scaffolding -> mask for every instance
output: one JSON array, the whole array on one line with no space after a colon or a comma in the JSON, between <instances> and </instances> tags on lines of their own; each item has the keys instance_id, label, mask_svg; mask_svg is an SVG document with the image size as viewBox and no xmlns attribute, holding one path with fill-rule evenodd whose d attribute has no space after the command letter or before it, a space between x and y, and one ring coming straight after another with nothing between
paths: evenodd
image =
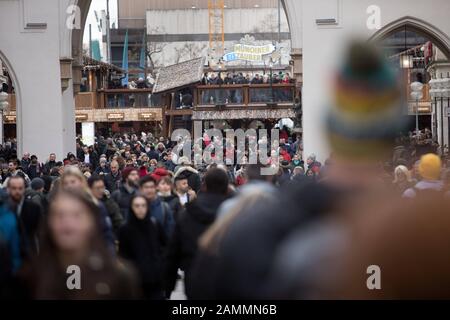
<instances>
[{"instance_id":1,"label":"scaffolding","mask_svg":"<svg viewBox=\"0 0 450 320\"><path fill-rule=\"evenodd\" d=\"M224 31L224 0L208 0L209 20L209 41L210 57L217 62L224 54L224 44L225 40Z\"/></svg>"}]
</instances>

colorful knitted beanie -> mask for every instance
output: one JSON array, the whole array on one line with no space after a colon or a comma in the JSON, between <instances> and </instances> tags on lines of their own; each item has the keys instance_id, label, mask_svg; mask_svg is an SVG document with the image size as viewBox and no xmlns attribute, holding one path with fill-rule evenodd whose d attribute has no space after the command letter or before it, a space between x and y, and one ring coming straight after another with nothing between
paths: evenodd
<instances>
[{"instance_id":1,"label":"colorful knitted beanie","mask_svg":"<svg viewBox=\"0 0 450 320\"><path fill-rule=\"evenodd\" d=\"M395 138L405 126L404 118L402 114L402 101L401 92L394 72L378 53L375 48L365 42L355 42L350 47L346 62L336 77L334 85L334 104L329 113L327 119L328 138L333 152L337 155L343 157L370 159L379 159L391 152Z\"/></svg>"}]
</instances>

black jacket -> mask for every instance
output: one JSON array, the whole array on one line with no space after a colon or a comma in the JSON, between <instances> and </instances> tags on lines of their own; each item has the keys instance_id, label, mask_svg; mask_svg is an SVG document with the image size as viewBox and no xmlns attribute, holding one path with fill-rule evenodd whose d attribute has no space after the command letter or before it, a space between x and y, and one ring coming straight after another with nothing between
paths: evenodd
<instances>
[{"instance_id":1,"label":"black jacket","mask_svg":"<svg viewBox=\"0 0 450 320\"><path fill-rule=\"evenodd\" d=\"M119 205L112 199L109 197L105 195L101 201L102 201L106 209L111 220L114 233L117 235L119 228L123 225L124 221Z\"/></svg>"},{"instance_id":2,"label":"black jacket","mask_svg":"<svg viewBox=\"0 0 450 320\"><path fill-rule=\"evenodd\" d=\"M158 223L148 215L144 220L138 220L134 214L130 214L128 221L119 231L119 255L133 263L140 275L143 291L146 298L155 299L163 299L163 258L162 249L166 243L163 231Z\"/></svg>"},{"instance_id":3,"label":"black jacket","mask_svg":"<svg viewBox=\"0 0 450 320\"><path fill-rule=\"evenodd\" d=\"M123 220L127 220L131 199L136 192L137 192L135 188L132 192L129 192L126 187L122 185L121 187L112 193L111 197L119 206L122 216Z\"/></svg>"},{"instance_id":4,"label":"black jacket","mask_svg":"<svg viewBox=\"0 0 450 320\"><path fill-rule=\"evenodd\" d=\"M181 211L182 213L183 207L180 202L179 197L175 194L172 193L171 195L165 197L161 196L160 197L162 201L166 202L169 206L173 214L175 221L178 221Z\"/></svg>"},{"instance_id":5,"label":"black jacket","mask_svg":"<svg viewBox=\"0 0 450 320\"><path fill-rule=\"evenodd\" d=\"M41 207L29 199L24 199L20 212L18 212L18 207L10 202L10 209L15 213L18 220L18 224L20 233L21 249L21 253L23 258L27 258L38 253L39 244L38 243L38 233L40 224L43 218L42 215Z\"/></svg>"},{"instance_id":6,"label":"black jacket","mask_svg":"<svg viewBox=\"0 0 450 320\"><path fill-rule=\"evenodd\" d=\"M175 228L173 236L169 244L167 259L166 274L166 293L169 294L174 288L176 281L178 268L181 268L185 273L185 279L186 295L190 296L191 277L190 272L191 266L197 252L197 242L200 237L215 220L218 208L227 197L225 195L221 195L206 193L201 193L196 200L190 203L186 204L186 208L181 214Z\"/></svg>"},{"instance_id":7,"label":"black jacket","mask_svg":"<svg viewBox=\"0 0 450 320\"><path fill-rule=\"evenodd\" d=\"M120 172L120 170L115 177L111 172L104 176L105 185L106 189L110 191L111 194L119 188L122 176Z\"/></svg>"}]
</instances>

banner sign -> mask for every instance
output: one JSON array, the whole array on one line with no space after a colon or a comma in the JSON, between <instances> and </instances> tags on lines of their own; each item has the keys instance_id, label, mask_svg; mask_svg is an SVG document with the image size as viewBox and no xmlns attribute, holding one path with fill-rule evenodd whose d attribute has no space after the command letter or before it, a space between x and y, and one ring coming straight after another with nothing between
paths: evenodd
<instances>
[{"instance_id":1,"label":"banner sign","mask_svg":"<svg viewBox=\"0 0 450 320\"><path fill-rule=\"evenodd\" d=\"M270 54L274 52L276 48L273 44L269 44L261 46L248 45L242 44L235 44L233 50L234 48L233 52L227 53L229 54L224 55L223 59L225 62L229 62L238 60L251 61L263 61L263 56Z\"/></svg>"}]
</instances>

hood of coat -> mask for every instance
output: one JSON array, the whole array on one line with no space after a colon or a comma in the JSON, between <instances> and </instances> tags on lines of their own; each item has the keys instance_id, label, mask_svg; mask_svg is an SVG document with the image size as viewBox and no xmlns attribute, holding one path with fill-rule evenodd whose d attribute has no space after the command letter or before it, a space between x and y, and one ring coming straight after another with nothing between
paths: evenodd
<instances>
[{"instance_id":1,"label":"hood of coat","mask_svg":"<svg viewBox=\"0 0 450 320\"><path fill-rule=\"evenodd\" d=\"M190 203L186 204L186 209L188 214L194 219L201 223L205 224L209 224L213 222L216 218L219 206L229 197L225 195L212 194L208 193L200 193L197 198L197 199Z\"/></svg>"},{"instance_id":2,"label":"hood of coat","mask_svg":"<svg viewBox=\"0 0 450 320\"><path fill-rule=\"evenodd\" d=\"M177 168L175 173L174 178L178 177L182 172L186 172L186 175L189 176L192 174L198 174L199 172L195 169L189 166L182 166L178 168Z\"/></svg>"}]
</instances>

